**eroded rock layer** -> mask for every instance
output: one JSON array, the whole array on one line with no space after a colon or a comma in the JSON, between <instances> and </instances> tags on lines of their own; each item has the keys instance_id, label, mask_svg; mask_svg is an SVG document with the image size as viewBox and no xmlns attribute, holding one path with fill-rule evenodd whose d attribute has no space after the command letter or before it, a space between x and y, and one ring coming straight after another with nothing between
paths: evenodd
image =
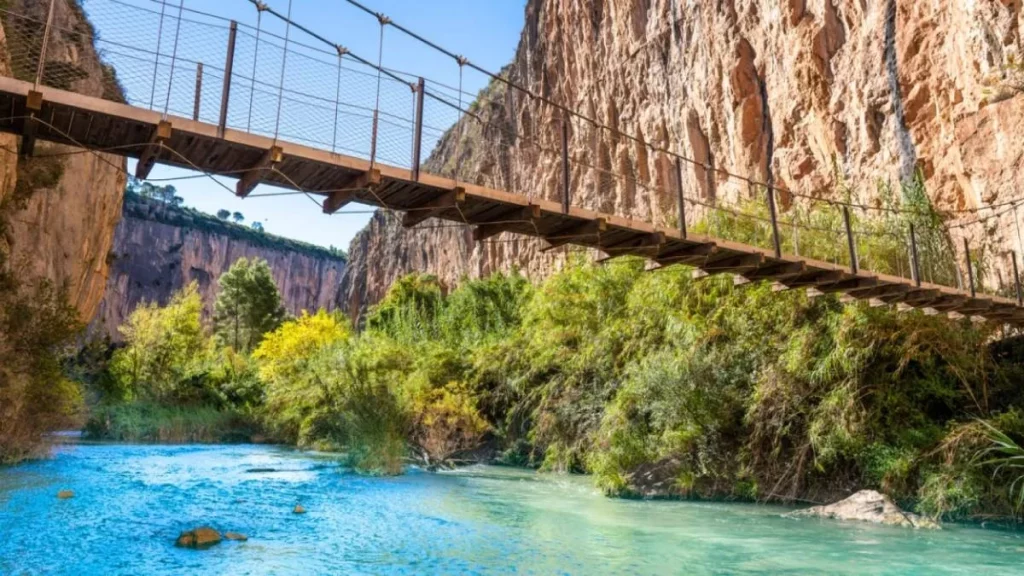
<instances>
[{"instance_id":1,"label":"eroded rock layer","mask_svg":"<svg viewBox=\"0 0 1024 576\"><path fill-rule=\"evenodd\" d=\"M1018 1L941 2L909 0L734 0L707 2L684 0L528 0L521 42L507 72L510 79L613 128L599 133L575 127L570 136L573 203L671 226L676 214L671 160L613 132L619 131L690 158L809 196L845 198L840 185L851 187L855 201L877 203L877 184L910 178L919 168L933 203L940 209L984 209L1024 195L1020 162L1024 154L1024 69L1021 56L1022 8ZM447 282L515 265L534 275L550 271L559 258L539 254L533 241L474 243L467 229L443 228L404 231L396 217L380 212L352 244L350 266L337 297L353 313L380 299L395 278L414 269L434 273ZM443 172L457 162L465 179L550 199L560 197L560 165L556 159L500 137L500 133L528 134L543 146L558 150L559 111L492 85L478 101L478 112L501 130L480 130L465 122L447 133L428 162L428 170ZM1019 248L1012 212L995 208L996 216L963 232L975 243L988 237L998 277L1008 267L1007 250ZM682 176L687 192L704 200L741 198L752 193L747 183L687 165ZM636 182L604 178L585 165L635 176Z\"/></svg>"}]
</instances>

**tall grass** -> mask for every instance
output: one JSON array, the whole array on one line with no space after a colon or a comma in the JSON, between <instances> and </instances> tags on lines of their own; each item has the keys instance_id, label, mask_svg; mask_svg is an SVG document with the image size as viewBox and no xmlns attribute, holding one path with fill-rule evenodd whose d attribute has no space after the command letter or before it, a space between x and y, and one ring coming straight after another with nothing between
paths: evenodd
<instances>
[{"instance_id":1,"label":"tall grass","mask_svg":"<svg viewBox=\"0 0 1024 576\"><path fill-rule=\"evenodd\" d=\"M100 406L94 409L85 427L85 436L94 439L134 442L186 443L219 443L248 442L261 434L259 425L254 417L236 411L224 410L204 406L188 407L163 405L146 402L131 403Z\"/></svg>"}]
</instances>

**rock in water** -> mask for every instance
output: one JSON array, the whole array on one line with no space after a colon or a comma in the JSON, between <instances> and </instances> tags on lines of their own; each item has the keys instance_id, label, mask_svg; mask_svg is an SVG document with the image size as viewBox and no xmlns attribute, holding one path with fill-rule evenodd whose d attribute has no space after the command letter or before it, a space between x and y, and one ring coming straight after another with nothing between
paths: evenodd
<instances>
[{"instance_id":1,"label":"rock in water","mask_svg":"<svg viewBox=\"0 0 1024 576\"><path fill-rule=\"evenodd\" d=\"M939 529L940 527L936 522L918 515L901 510L889 497L873 490L862 490L843 500L829 505L817 506L788 513L786 517L814 517L871 522L879 524L918 528Z\"/></svg>"},{"instance_id":2,"label":"rock in water","mask_svg":"<svg viewBox=\"0 0 1024 576\"><path fill-rule=\"evenodd\" d=\"M293 513L298 514L305 514L306 512L305 508L304 507L300 505L296 505L293 510Z\"/></svg>"},{"instance_id":3,"label":"rock in water","mask_svg":"<svg viewBox=\"0 0 1024 576\"><path fill-rule=\"evenodd\" d=\"M70 490L60 490L57 494L57 499L69 499L74 496L74 492Z\"/></svg>"},{"instance_id":4,"label":"rock in water","mask_svg":"<svg viewBox=\"0 0 1024 576\"><path fill-rule=\"evenodd\" d=\"M175 544L180 547L197 548L206 548L219 543L221 540L221 535L215 530L207 526L203 526L189 531L182 532L177 539Z\"/></svg>"},{"instance_id":5,"label":"rock in water","mask_svg":"<svg viewBox=\"0 0 1024 576\"><path fill-rule=\"evenodd\" d=\"M241 541L247 541L247 537L241 533L233 532L228 531L224 535L225 540Z\"/></svg>"}]
</instances>

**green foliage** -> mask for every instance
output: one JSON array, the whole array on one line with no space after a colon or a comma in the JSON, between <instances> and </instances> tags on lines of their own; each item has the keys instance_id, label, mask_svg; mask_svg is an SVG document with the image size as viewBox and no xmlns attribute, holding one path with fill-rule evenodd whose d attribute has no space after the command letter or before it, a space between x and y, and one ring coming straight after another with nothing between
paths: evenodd
<instances>
[{"instance_id":1,"label":"green foliage","mask_svg":"<svg viewBox=\"0 0 1024 576\"><path fill-rule=\"evenodd\" d=\"M269 266L265 260L240 258L218 279L219 289L214 312L214 332L219 344L232 347L236 351L247 353L257 346L265 334L277 328L285 318L286 313Z\"/></svg>"},{"instance_id":2,"label":"green foliage","mask_svg":"<svg viewBox=\"0 0 1024 576\"><path fill-rule=\"evenodd\" d=\"M75 309L68 304L65 294L43 280L22 287L16 275L5 271L4 263L0 257L0 465L39 455L46 448L45 433L78 424L83 400L81 386L65 377L61 363L68 355L81 328Z\"/></svg>"},{"instance_id":3,"label":"green foliage","mask_svg":"<svg viewBox=\"0 0 1024 576\"><path fill-rule=\"evenodd\" d=\"M316 432L321 418L320 412L324 407L326 391L314 368L320 368L320 359L333 353L351 336L348 327L340 318L320 310L316 315L304 314L297 319L285 322L276 330L267 335L253 353L266 393L265 411L269 423L279 436L299 444L309 444L315 442L320 434Z\"/></svg>"},{"instance_id":4,"label":"green foliage","mask_svg":"<svg viewBox=\"0 0 1024 576\"><path fill-rule=\"evenodd\" d=\"M196 284L193 283L173 296L167 306L159 307L154 303L142 304L134 310L120 330L125 340L125 346L116 351L111 361L111 373L129 398L138 398L170 404L180 404L196 399L194 385L201 373L209 347L200 320L202 305Z\"/></svg>"}]
</instances>

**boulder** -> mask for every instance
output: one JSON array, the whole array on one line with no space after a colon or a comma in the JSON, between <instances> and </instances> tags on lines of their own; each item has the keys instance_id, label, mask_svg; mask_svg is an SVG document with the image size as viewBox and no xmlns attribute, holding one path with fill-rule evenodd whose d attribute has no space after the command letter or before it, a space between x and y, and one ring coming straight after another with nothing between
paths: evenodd
<instances>
[{"instance_id":1,"label":"boulder","mask_svg":"<svg viewBox=\"0 0 1024 576\"><path fill-rule=\"evenodd\" d=\"M241 541L247 541L247 536L237 532L229 532L224 533L224 537L226 540Z\"/></svg>"},{"instance_id":2,"label":"boulder","mask_svg":"<svg viewBox=\"0 0 1024 576\"><path fill-rule=\"evenodd\" d=\"M304 514L307 512L306 511L304 507L300 505L296 505L293 510L294 515L295 514Z\"/></svg>"},{"instance_id":3,"label":"boulder","mask_svg":"<svg viewBox=\"0 0 1024 576\"><path fill-rule=\"evenodd\" d=\"M878 524L918 528L938 529L941 527L936 522L921 516L901 510L889 497L874 490L862 490L841 501L828 505L817 506L792 512L785 516L790 517L813 517L870 522Z\"/></svg>"},{"instance_id":4,"label":"boulder","mask_svg":"<svg viewBox=\"0 0 1024 576\"><path fill-rule=\"evenodd\" d=\"M195 548L206 548L219 543L222 538L219 532L207 526L203 526L187 531L181 533L177 539L175 544L180 547Z\"/></svg>"},{"instance_id":5,"label":"boulder","mask_svg":"<svg viewBox=\"0 0 1024 576\"><path fill-rule=\"evenodd\" d=\"M57 494L57 499L69 499L74 496L74 492L70 490L60 490Z\"/></svg>"}]
</instances>

